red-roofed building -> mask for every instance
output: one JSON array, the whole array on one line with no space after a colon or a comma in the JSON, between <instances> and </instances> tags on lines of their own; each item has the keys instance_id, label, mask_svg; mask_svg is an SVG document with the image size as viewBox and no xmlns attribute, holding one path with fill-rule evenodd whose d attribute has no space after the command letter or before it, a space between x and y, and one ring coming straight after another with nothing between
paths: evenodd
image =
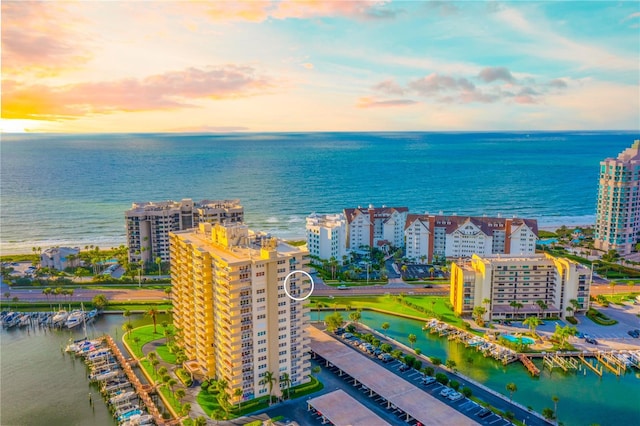
<instances>
[{"instance_id":1,"label":"red-roofed building","mask_svg":"<svg viewBox=\"0 0 640 426\"><path fill-rule=\"evenodd\" d=\"M538 232L537 221L532 219L489 217L477 217L450 215L425 215L409 214L405 224L405 237L406 257L417 260L422 259L431 262L435 256L451 258L470 258L474 253L482 256L494 254L508 254L525 255L535 253L535 246Z\"/></svg>"},{"instance_id":2,"label":"red-roofed building","mask_svg":"<svg viewBox=\"0 0 640 426\"><path fill-rule=\"evenodd\" d=\"M356 249L362 246L376 247L380 240L386 240L395 247L404 247L404 227L408 212L408 207L391 207L383 206L377 208L370 204L368 208L364 208L344 209L344 215L347 222L347 247L350 249Z\"/></svg>"}]
</instances>

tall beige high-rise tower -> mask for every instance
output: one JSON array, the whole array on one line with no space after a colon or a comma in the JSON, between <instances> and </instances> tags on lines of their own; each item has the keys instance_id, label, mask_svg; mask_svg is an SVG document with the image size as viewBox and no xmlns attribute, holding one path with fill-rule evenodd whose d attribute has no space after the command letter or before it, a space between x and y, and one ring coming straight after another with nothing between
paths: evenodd
<instances>
[{"instance_id":1,"label":"tall beige high-rise tower","mask_svg":"<svg viewBox=\"0 0 640 426\"><path fill-rule=\"evenodd\" d=\"M171 233L170 242L174 313L174 324L181 332L182 343L190 365L204 376L226 381L233 401L237 402L269 394L269 385L262 381L268 371L274 378L272 394L278 396L287 385L287 375L292 387L309 381L310 367L308 349L309 339L305 329L308 323L308 310L299 299L309 294L312 282L301 273L293 274L286 282L286 289L293 298L285 293L285 278L293 271L305 271L308 252L266 235L253 233L246 225L200 223L199 228ZM242 400L233 395L236 389L243 389Z\"/></svg>"},{"instance_id":2,"label":"tall beige high-rise tower","mask_svg":"<svg viewBox=\"0 0 640 426\"><path fill-rule=\"evenodd\" d=\"M640 237L640 140L636 140L631 147L620 153L617 158L607 158L600 162L600 169L595 230L595 248L606 251L615 249L622 255L630 253L639 241Z\"/></svg>"}]
</instances>

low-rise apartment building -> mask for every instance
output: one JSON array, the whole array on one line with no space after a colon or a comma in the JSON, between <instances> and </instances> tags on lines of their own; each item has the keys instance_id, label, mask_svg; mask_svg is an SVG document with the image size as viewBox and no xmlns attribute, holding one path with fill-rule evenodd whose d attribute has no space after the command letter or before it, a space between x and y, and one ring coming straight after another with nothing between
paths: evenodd
<instances>
[{"instance_id":1,"label":"low-rise apartment building","mask_svg":"<svg viewBox=\"0 0 640 426\"><path fill-rule=\"evenodd\" d=\"M474 253L483 256L497 254L508 254L523 255L535 253L535 248L538 229L536 220L515 218L430 215L409 214L406 219L404 232L405 238L406 257L417 260L432 262L435 256L451 258L470 258Z\"/></svg>"},{"instance_id":2,"label":"low-rise apartment building","mask_svg":"<svg viewBox=\"0 0 640 426\"><path fill-rule=\"evenodd\" d=\"M387 243L395 247L404 247L404 227L408 212L408 207L391 207L383 206L377 208L370 204L368 208L359 207L354 209L344 209L344 216L347 222L347 248L352 249L357 249L363 246L375 247L382 243Z\"/></svg>"},{"instance_id":3,"label":"low-rise apartment building","mask_svg":"<svg viewBox=\"0 0 640 426\"><path fill-rule=\"evenodd\" d=\"M590 269L568 259L555 257L545 253L529 255L495 255L483 256L473 255L469 261L451 263L451 277L450 300L456 313L464 315L471 315L475 306L483 306L486 310L484 320L521 319L531 316L537 316L543 318L572 316L574 312L586 311L589 306L589 294L592 275Z\"/></svg>"},{"instance_id":4,"label":"low-rise apartment building","mask_svg":"<svg viewBox=\"0 0 640 426\"><path fill-rule=\"evenodd\" d=\"M330 260L332 257L341 262L343 257L347 254L346 245L346 221L343 214L318 214L314 213L306 218L307 247L310 255L315 256L324 260Z\"/></svg>"},{"instance_id":5,"label":"low-rise apartment building","mask_svg":"<svg viewBox=\"0 0 640 426\"><path fill-rule=\"evenodd\" d=\"M80 250L79 248L61 247L54 247L44 250L40 256L40 267L50 268L62 271L63 270L69 267L75 267L79 266L81 262L79 256Z\"/></svg>"},{"instance_id":6,"label":"low-rise apartment building","mask_svg":"<svg viewBox=\"0 0 640 426\"><path fill-rule=\"evenodd\" d=\"M125 216L129 262L135 262L142 261L146 263L155 262L158 257L164 262L169 262L169 233L175 231L197 227L199 223L239 223L244 221L244 211L238 200L203 200L195 203L190 199L184 199L180 201L146 202L133 203L132 208L125 212Z\"/></svg>"},{"instance_id":7,"label":"low-rise apartment building","mask_svg":"<svg viewBox=\"0 0 640 426\"><path fill-rule=\"evenodd\" d=\"M251 232L246 225L200 223L199 228L171 233L171 272L175 327L182 330L182 344L189 360L186 364L198 366L193 371L205 377L226 380L232 401L239 402L268 394L268 386L261 382L268 371L276 378L273 395L278 396L286 385L285 374L289 377L292 387L309 381L310 367L306 327L308 323L308 311L303 301L293 300L287 293L300 300L310 292L311 282L300 272L285 280L292 271L306 271L308 252L266 235ZM242 397L233 396L236 389L242 389Z\"/></svg>"}]
</instances>

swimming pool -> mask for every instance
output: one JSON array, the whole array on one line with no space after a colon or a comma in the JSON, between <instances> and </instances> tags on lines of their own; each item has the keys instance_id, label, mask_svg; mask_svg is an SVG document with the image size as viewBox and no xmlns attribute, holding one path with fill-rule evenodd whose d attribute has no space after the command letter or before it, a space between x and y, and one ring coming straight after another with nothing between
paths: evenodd
<instances>
[{"instance_id":1,"label":"swimming pool","mask_svg":"<svg viewBox=\"0 0 640 426\"><path fill-rule=\"evenodd\" d=\"M534 339L528 337L522 336L523 337L518 337L511 335L503 335L500 337L502 337L511 342L517 343L521 340L523 344L527 345L535 343Z\"/></svg>"}]
</instances>

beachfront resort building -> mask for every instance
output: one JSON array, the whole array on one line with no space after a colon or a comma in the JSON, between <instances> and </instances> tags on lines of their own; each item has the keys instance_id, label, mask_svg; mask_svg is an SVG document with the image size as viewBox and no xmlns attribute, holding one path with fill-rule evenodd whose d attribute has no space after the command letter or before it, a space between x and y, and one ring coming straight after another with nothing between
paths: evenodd
<instances>
[{"instance_id":1,"label":"beachfront resort building","mask_svg":"<svg viewBox=\"0 0 640 426\"><path fill-rule=\"evenodd\" d=\"M251 232L244 224L218 224L200 223L199 228L171 233L171 267L174 326L182 331L182 343L189 361L185 364L190 371L201 376L226 381L231 400L237 402L267 395L269 386L261 382L268 371L275 378L273 396L279 396L288 383L285 377L289 378L292 387L309 381L310 367L307 328L308 322L308 311L303 302L288 297L286 291L295 298L304 298L310 291L311 282L300 272L284 280L293 271L307 270L307 251L263 234ZM242 398L235 396L236 389L242 389Z\"/></svg>"},{"instance_id":2,"label":"beachfront resort building","mask_svg":"<svg viewBox=\"0 0 640 426\"><path fill-rule=\"evenodd\" d=\"M243 223L244 211L239 200L203 200L195 203L190 199L184 199L180 201L146 202L133 203L132 208L126 211L125 215L129 261L151 263L155 262L158 257L164 262L169 262L169 233L175 231L197 227L199 223Z\"/></svg>"},{"instance_id":3,"label":"beachfront resort building","mask_svg":"<svg viewBox=\"0 0 640 426\"><path fill-rule=\"evenodd\" d=\"M80 257L79 259L80 248L60 247L52 247L43 251L40 256L40 267L46 268L50 268L62 271L69 267L73 268L79 266L81 262Z\"/></svg>"},{"instance_id":4,"label":"beachfront resort building","mask_svg":"<svg viewBox=\"0 0 640 426\"><path fill-rule=\"evenodd\" d=\"M333 258L340 262L347 253L346 246L346 221L343 214L319 214L313 213L306 218L307 247L310 255L326 260Z\"/></svg>"},{"instance_id":5,"label":"beachfront resort building","mask_svg":"<svg viewBox=\"0 0 640 426\"><path fill-rule=\"evenodd\" d=\"M636 140L631 147L620 153L617 158L607 158L600 162L600 168L594 239L595 248L607 252L612 249L617 250L622 256L636 250L636 245L640 240L640 140Z\"/></svg>"},{"instance_id":6,"label":"beachfront resort building","mask_svg":"<svg viewBox=\"0 0 640 426\"><path fill-rule=\"evenodd\" d=\"M456 313L463 315L471 315L475 306L483 306L486 310L484 320L521 319L530 316L537 316L543 318L572 316L576 312L586 311L589 306L589 296L591 277L591 270L569 259L554 257L545 253L525 255L502 255L498 254L485 256L473 255L469 261L453 262L451 266L450 299Z\"/></svg>"},{"instance_id":7,"label":"beachfront resort building","mask_svg":"<svg viewBox=\"0 0 640 426\"><path fill-rule=\"evenodd\" d=\"M368 208L359 207L354 209L344 209L343 213L347 223L347 248L352 249L358 249L363 246L372 247L377 247L383 244L390 245L396 247L404 247L404 226L408 212L408 207L391 207L383 206L377 208L370 204Z\"/></svg>"},{"instance_id":8,"label":"beachfront resort building","mask_svg":"<svg viewBox=\"0 0 640 426\"><path fill-rule=\"evenodd\" d=\"M530 219L491 217L477 217L450 215L428 215L409 214L406 220L404 232L405 238L406 258L431 262L437 257L460 258L469 258L474 254L485 256L495 254L505 254L526 255L535 253L538 229L536 220Z\"/></svg>"}]
</instances>

